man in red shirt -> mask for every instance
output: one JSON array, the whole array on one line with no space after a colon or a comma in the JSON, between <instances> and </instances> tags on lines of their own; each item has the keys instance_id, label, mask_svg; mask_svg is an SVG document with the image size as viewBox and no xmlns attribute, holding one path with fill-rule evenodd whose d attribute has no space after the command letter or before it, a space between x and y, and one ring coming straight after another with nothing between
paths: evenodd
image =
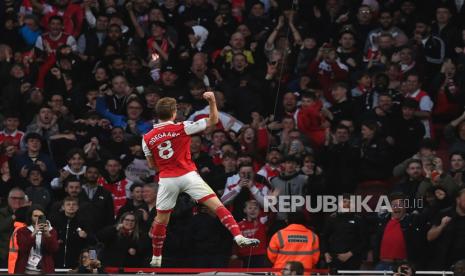
<instances>
[{"instance_id":1,"label":"man in red shirt","mask_svg":"<svg viewBox=\"0 0 465 276\"><path fill-rule=\"evenodd\" d=\"M157 214L151 229L153 252L151 267L160 267L162 258L161 254L166 234L166 228L179 193L184 192L188 194L195 200L207 206L210 210L214 211L222 223L232 234L236 243L241 247L258 245L260 241L256 239L250 239L243 236L237 223L230 213L223 205L214 192L197 173L195 164L191 158L190 145L191 139L190 135L204 131L208 126L215 127L218 122L218 113L214 92L205 92L203 96L209 103L210 111L209 118L202 119L195 122L186 122L174 123L177 111L175 98L161 98L156 105L156 112L160 121L152 130L143 136L142 146L150 167L159 169L159 186L156 205Z\"/></svg>"},{"instance_id":2,"label":"man in red shirt","mask_svg":"<svg viewBox=\"0 0 465 276\"><path fill-rule=\"evenodd\" d=\"M57 49L61 46L66 45L70 46L73 51L77 51L77 47L76 40L72 36L64 32L63 31L63 18L58 16L51 16L48 21L49 32L47 32L38 37L36 41L35 47L45 53L46 58L55 57Z\"/></svg>"},{"instance_id":3,"label":"man in red shirt","mask_svg":"<svg viewBox=\"0 0 465 276\"><path fill-rule=\"evenodd\" d=\"M403 261L408 260L417 266L421 266L425 260L423 255L426 252L420 248L425 245L426 232L420 220L413 214L406 211L414 204L402 193L396 192L390 195L390 203L392 211L381 216L376 235L375 259L380 259L375 270L392 270L395 263L399 261Z\"/></svg>"},{"instance_id":4,"label":"man in red shirt","mask_svg":"<svg viewBox=\"0 0 465 276\"><path fill-rule=\"evenodd\" d=\"M69 0L59 0L51 1L50 0L51 4L45 3L41 3L41 1L35 0L31 0L31 3L34 10L36 12L43 15L41 22L42 27L50 31L50 30L46 28L50 26L47 25L51 17L58 16L63 18L64 28L64 32L77 38L80 34L84 21L84 11L81 5L73 3Z\"/></svg>"}]
</instances>

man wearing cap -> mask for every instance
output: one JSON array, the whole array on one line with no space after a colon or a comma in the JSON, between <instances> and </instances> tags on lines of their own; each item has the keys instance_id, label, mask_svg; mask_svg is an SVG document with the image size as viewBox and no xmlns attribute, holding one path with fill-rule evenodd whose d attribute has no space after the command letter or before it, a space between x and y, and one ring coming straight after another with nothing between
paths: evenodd
<instances>
[{"instance_id":1,"label":"man wearing cap","mask_svg":"<svg viewBox=\"0 0 465 276\"><path fill-rule=\"evenodd\" d=\"M181 86L178 82L178 73L177 68L173 65L168 63L163 66L161 70L161 78L160 89L164 96L177 98L178 96L182 95L186 92L184 92Z\"/></svg>"},{"instance_id":2,"label":"man wearing cap","mask_svg":"<svg viewBox=\"0 0 465 276\"><path fill-rule=\"evenodd\" d=\"M26 135L24 139L27 148L25 153L18 155L13 158L12 175L15 177L24 178L28 175L28 170L34 165L38 165L44 175L45 182L49 182L54 177L58 175L58 170L57 172L56 166L49 155L41 152L42 146L42 135L33 132Z\"/></svg>"},{"instance_id":3,"label":"man wearing cap","mask_svg":"<svg viewBox=\"0 0 465 276\"><path fill-rule=\"evenodd\" d=\"M183 121L187 119L191 115L192 111L192 105L190 101L188 96L184 95L180 95L176 97L177 103L177 107L178 111L176 120L179 121Z\"/></svg>"}]
</instances>

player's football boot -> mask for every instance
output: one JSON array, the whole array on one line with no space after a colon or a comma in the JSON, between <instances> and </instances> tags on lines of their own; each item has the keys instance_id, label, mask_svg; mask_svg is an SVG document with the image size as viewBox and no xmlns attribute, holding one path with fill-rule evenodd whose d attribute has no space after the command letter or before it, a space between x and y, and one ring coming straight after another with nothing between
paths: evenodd
<instances>
[{"instance_id":1,"label":"player's football boot","mask_svg":"<svg viewBox=\"0 0 465 276\"><path fill-rule=\"evenodd\" d=\"M241 235L239 235L234 238L234 239L238 246L241 247L257 246L260 242L258 239L248 238L245 237Z\"/></svg>"},{"instance_id":2,"label":"player's football boot","mask_svg":"<svg viewBox=\"0 0 465 276\"><path fill-rule=\"evenodd\" d=\"M152 256L152 258L150 264L151 267L161 267L162 256Z\"/></svg>"}]
</instances>

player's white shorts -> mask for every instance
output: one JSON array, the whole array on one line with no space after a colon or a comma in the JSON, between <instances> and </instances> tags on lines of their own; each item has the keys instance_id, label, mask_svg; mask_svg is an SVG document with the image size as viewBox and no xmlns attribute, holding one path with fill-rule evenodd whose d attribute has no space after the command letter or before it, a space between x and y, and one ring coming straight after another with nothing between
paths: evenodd
<instances>
[{"instance_id":1,"label":"player's white shorts","mask_svg":"<svg viewBox=\"0 0 465 276\"><path fill-rule=\"evenodd\" d=\"M213 190L208 185L200 176L197 172L193 171L179 177L163 178L159 178L159 186L157 196L156 209L160 212L170 212L174 207L176 203L177 199L179 193L184 192L188 194L195 200L199 202L202 202L212 197L216 196Z\"/></svg>"}]
</instances>

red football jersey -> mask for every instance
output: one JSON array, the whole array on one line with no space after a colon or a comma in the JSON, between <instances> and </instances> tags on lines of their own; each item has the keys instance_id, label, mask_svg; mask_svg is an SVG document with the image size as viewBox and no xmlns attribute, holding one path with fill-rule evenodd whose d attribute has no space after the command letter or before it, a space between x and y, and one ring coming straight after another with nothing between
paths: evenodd
<instances>
[{"instance_id":1,"label":"red football jersey","mask_svg":"<svg viewBox=\"0 0 465 276\"><path fill-rule=\"evenodd\" d=\"M120 209L126 204L127 200L127 186L133 184L130 182L125 178L118 181L114 183L110 183L103 177L99 177L97 181L97 183L112 194L114 207L114 214L117 215Z\"/></svg>"},{"instance_id":2,"label":"red football jersey","mask_svg":"<svg viewBox=\"0 0 465 276\"><path fill-rule=\"evenodd\" d=\"M142 146L146 157L151 156L158 168L160 178L175 177L181 176L193 171L196 171L196 164L192 161L190 147L191 139L190 135L203 131L207 126L207 119L202 119L195 122L190 122L186 121L181 123L166 122L155 125L153 129L143 136Z\"/></svg>"},{"instance_id":3,"label":"red football jersey","mask_svg":"<svg viewBox=\"0 0 465 276\"><path fill-rule=\"evenodd\" d=\"M253 221L249 221L245 219L238 223L242 234L248 238L255 238L260 240L260 244L256 247L252 248L243 248L237 247L237 255L240 257L246 257L250 255L266 255L267 247L267 229L265 224L260 221L262 219L258 218L257 220Z\"/></svg>"},{"instance_id":4,"label":"red football jersey","mask_svg":"<svg viewBox=\"0 0 465 276\"><path fill-rule=\"evenodd\" d=\"M20 148L20 143L24 135L24 132L17 130L12 133L8 134L4 131L0 131L0 144L2 144L5 142L10 143L13 145L18 149Z\"/></svg>"}]
</instances>

